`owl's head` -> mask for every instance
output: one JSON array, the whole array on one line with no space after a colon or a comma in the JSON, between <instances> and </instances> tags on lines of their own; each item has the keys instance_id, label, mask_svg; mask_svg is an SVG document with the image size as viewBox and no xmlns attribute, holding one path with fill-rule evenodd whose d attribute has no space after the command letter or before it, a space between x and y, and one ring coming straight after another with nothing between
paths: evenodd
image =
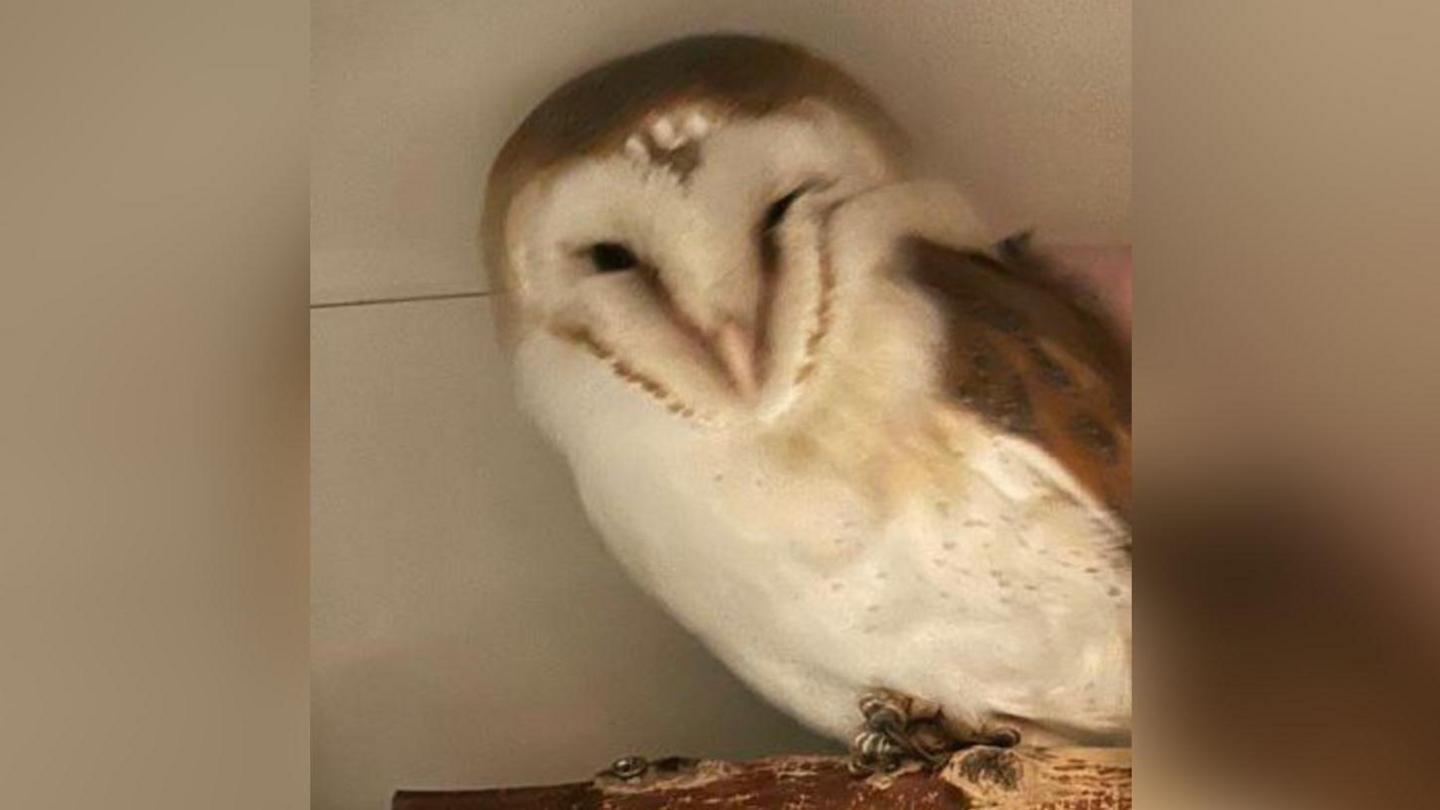
<instances>
[{"instance_id":1,"label":"owl's head","mask_svg":"<svg viewBox=\"0 0 1440 810\"><path fill-rule=\"evenodd\" d=\"M585 360L549 370L556 374L604 370L650 404L684 419L776 414L788 406L813 370L835 305L837 279L826 258L827 218L852 196L901 178L904 152L898 129L869 94L835 67L793 46L745 36L706 36L673 42L602 65L558 88L532 112L504 146L491 171L481 231L504 337L514 350L538 342Z\"/></svg>"}]
</instances>

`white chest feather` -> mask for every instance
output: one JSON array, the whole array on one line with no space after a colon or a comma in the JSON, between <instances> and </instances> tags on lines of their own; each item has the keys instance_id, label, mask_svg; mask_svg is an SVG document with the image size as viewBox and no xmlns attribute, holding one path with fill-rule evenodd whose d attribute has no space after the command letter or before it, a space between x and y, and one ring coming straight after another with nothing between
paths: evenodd
<instances>
[{"instance_id":1,"label":"white chest feather","mask_svg":"<svg viewBox=\"0 0 1440 810\"><path fill-rule=\"evenodd\" d=\"M952 717L972 721L1006 714L1099 734L1119 733L1129 725L1130 581L1124 531L1051 459L1027 444L970 422L960 426L964 446L928 448L945 459L947 475L919 475L877 495L848 472L823 464L802 465L752 430L702 430L631 397L619 396L618 382L600 372L580 391L568 389L563 423L546 424L566 450L588 513L628 571L753 687L813 727L845 739L857 724L856 697L866 688L884 686L938 701ZM531 383L528 397L556 397ZM546 368L567 360L546 356Z\"/></svg>"}]
</instances>

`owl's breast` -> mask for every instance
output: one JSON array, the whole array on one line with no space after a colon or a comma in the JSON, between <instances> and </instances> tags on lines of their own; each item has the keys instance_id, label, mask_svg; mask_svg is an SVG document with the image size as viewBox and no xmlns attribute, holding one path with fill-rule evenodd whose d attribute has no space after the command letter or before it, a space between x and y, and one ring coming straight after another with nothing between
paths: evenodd
<instances>
[{"instance_id":1,"label":"owl's breast","mask_svg":"<svg viewBox=\"0 0 1440 810\"><path fill-rule=\"evenodd\" d=\"M634 577L752 685L814 726L839 735L854 722L854 696L869 685L887 685L940 699L956 714L977 717L999 712L1100 729L1122 727L1128 717L1129 568L1122 529L1064 482L1053 462L999 435L977 438L952 463L966 470L950 476L919 475L906 492L882 497L825 467L796 467L793 458L768 451L753 438L696 435L686 442L632 453L624 461L577 465L577 478L588 511L612 550Z\"/></svg>"},{"instance_id":2,"label":"owl's breast","mask_svg":"<svg viewBox=\"0 0 1440 810\"><path fill-rule=\"evenodd\" d=\"M869 686L886 685L939 700L956 717L1005 713L1103 730L1125 726L1129 711L1129 572L1125 530L1057 462L1033 445L995 430L976 415L944 406L909 372L891 377L864 375L807 403L784 424L706 430L649 406L599 375L592 385L540 391L554 407L549 430L568 458L589 517L628 572L749 684L814 727L842 736L853 726L855 696Z\"/></svg>"}]
</instances>

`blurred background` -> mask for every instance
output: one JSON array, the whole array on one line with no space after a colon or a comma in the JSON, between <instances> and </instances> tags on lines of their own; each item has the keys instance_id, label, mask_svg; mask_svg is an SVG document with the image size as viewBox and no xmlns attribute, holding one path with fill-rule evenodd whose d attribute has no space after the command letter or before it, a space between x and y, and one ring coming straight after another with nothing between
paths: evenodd
<instances>
[{"instance_id":1,"label":"blurred background","mask_svg":"<svg viewBox=\"0 0 1440 810\"><path fill-rule=\"evenodd\" d=\"M743 31L790 39L836 61L872 88L913 135L935 170L961 182L999 226L1038 226L1041 235L1095 243L1129 240L1130 36L1128 3L651 1L612 2L362 3L321 0L312 17L312 795L315 808L382 808L395 788L507 785L583 779L624 753L736 757L843 749L809 734L755 697L623 577L584 519L562 464L516 412L494 339L475 237L488 163L525 114L558 84L608 59L694 32Z\"/></svg>"},{"instance_id":2,"label":"blurred background","mask_svg":"<svg viewBox=\"0 0 1440 810\"><path fill-rule=\"evenodd\" d=\"M132 3L0 4L0 438L0 807L63 808L302 808L308 802L307 268L307 10L287 0L257 0L224 8L175 0L142 0Z\"/></svg>"},{"instance_id":3,"label":"blurred background","mask_svg":"<svg viewBox=\"0 0 1440 810\"><path fill-rule=\"evenodd\" d=\"M1319 7L1303 0L1146 6L1135 11L1135 393L1137 804L1143 807L1429 807L1436 804L1440 730L1440 344L1433 335L1440 250L1440 107L1433 103L1437 53L1424 33L1440 26L1440 5L1407 2Z\"/></svg>"}]
</instances>

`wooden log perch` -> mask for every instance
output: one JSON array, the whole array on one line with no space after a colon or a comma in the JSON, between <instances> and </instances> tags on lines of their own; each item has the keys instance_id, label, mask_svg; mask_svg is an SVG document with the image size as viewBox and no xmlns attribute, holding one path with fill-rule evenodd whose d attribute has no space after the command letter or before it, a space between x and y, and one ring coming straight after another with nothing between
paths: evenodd
<instances>
[{"instance_id":1,"label":"wooden log perch","mask_svg":"<svg viewBox=\"0 0 1440 810\"><path fill-rule=\"evenodd\" d=\"M889 775L864 778L851 775L843 757L789 756L744 762L702 761L673 757L652 762L629 757L591 781L551 786L468 791L399 791L393 799L392 810L677 810L681 808L752 808L756 810L821 810L840 807L847 810L944 808L958 810L1127 810L1132 807L1130 749L1117 748L1008 749L979 747L956 754L945 767L928 774L914 765Z\"/></svg>"}]
</instances>

